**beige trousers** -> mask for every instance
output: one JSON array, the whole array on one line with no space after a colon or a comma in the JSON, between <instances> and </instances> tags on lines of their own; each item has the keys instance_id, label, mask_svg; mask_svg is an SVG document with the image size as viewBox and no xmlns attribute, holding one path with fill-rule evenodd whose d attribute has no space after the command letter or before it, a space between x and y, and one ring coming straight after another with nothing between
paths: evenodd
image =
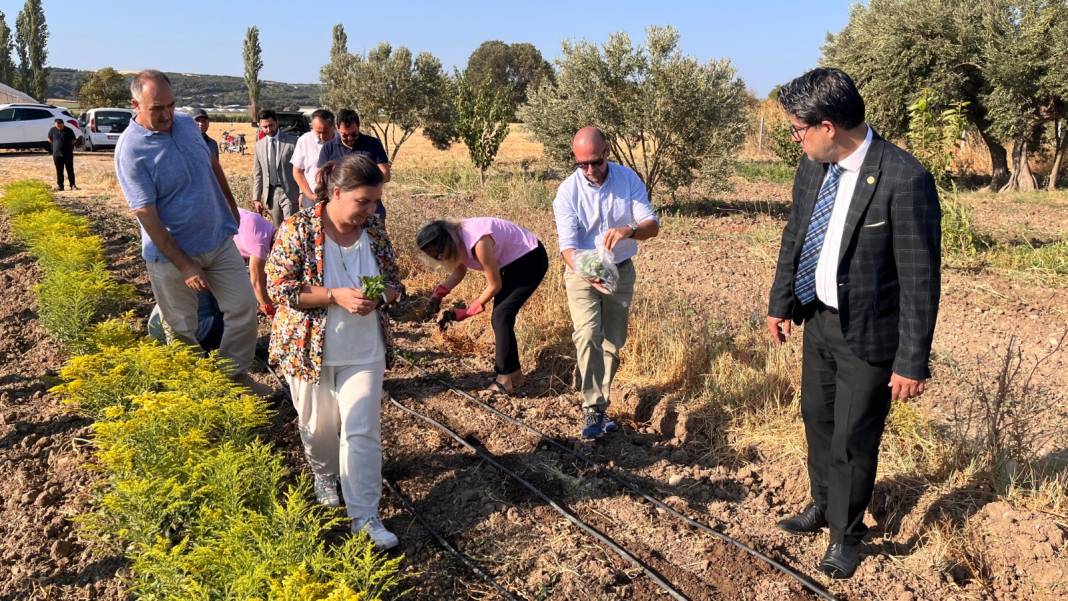
<instances>
[{"instance_id":1,"label":"beige trousers","mask_svg":"<svg viewBox=\"0 0 1068 601\"><path fill-rule=\"evenodd\" d=\"M223 313L224 329L218 353L231 363L230 375L246 373L253 360L257 335L257 304L251 287L248 270L232 239L228 238L224 243L214 250L190 257L204 270L210 289ZM177 339L187 344L197 345L198 307L197 293L186 285L181 272L169 261L147 262L147 269L152 289L164 320Z\"/></svg>"},{"instance_id":2,"label":"beige trousers","mask_svg":"<svg viewBox=\"0 0 1068 601\"><path fill-rule=\"evenodd\" d=\"M565 286L573 327L573 338L576 348L576 358L579 375L579 384L583 399L582 407L587 411L605 411L609 405L611 385L619 365L619 353L626 340L629 312L634 290L636 275L633 262L627 261L619 268L620 277L616 291L609 296L594 289L585 279L565 268Z\"/></svg>"}]
</instances>

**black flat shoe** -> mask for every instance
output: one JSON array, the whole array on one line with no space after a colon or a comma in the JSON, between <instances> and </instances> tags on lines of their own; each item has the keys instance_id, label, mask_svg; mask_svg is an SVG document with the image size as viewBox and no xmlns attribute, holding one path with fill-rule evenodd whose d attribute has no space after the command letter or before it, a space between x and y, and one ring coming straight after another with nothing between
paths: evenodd
<instances>
[{"instance_id":1,"label":"black flat shoe","mask_svg":"<svg viewBox=\"0 0 1068 601\"><path fill-rule=\"evenodd\" d=\"M781 529L792 534L809 534L818 532L828 525L824 515L824 510L814 503L810 503L801 513L789 518L778 521L777 526Z\"/></svg>"},{"instance_id":2,"label":"black flat shoe","mask_svg":"<svg viewBox=\"0 0 1068 601\"><path fill-rule=\"evenodd\" d=\"M831 543L818 566L819 570L833 579L848 579L853 575L860 561L858 546L844 543Z\"/></svg>"}]
</instances>

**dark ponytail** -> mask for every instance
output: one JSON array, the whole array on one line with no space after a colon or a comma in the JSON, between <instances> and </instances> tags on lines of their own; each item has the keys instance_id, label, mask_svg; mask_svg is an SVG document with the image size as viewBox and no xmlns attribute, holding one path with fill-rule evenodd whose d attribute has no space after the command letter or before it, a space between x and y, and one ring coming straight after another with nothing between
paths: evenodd
<instances>
[{"instance_id":1,"label":"dark ponytail","mask_svg":"<svg viewBox=\"0 0 1068 601\"><path fill-rule=\"evenodd\" d=\"M382 184L384 180L383 174L379 168L372 160L361 154L350 154L341 159L330 161L318 169L316 177L316 200L322 202L329 202L333 188L339 188L343 191L349 191L362 186L377 186Z\"/></svg>"}]
</instances>

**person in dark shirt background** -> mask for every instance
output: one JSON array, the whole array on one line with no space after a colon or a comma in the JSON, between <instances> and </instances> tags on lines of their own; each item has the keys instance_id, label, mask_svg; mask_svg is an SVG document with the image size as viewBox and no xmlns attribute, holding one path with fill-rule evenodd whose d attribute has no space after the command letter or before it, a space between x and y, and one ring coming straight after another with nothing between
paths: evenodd
<instances>
[{"instance_id":1,"label":"person in dark shirt background","mask_svg":"<svg viewBox=\"0 0 1068 601\"><path fill-rule=\"evenodd\" d=\"M76 136L71 128L67 127L62 119L56 118L54 127L49 130L48 138L52 145L52 153L56 171L57 185L56 189L60 191L64 190L63 170L66 169L67 179L72 190L77 190L73 165L74 147Z\"/></svg>"},{"instance_id":2,"label":"person in dark shirt background","mask_svg":"<svg viewBox=\"0 0 1068 601\"><path fill-rule=\"evenodd\" d=\"M193 114L194 120L198 126L203 138L209 149L216 158L219 156L219 149L218 142L207 135L207 132L210 126L210 118L207 112L203 109L198 109Z\"/></svg>"},{"instance_id":3,"label":"person in dark shirt background","mask_svg":"<svg viewBox=\"0 0 1068 601\"><path fill-rule=\"evenodd\" d=\"M337 133L333 140L323 145L316 165L321 168L332 160L338 162L348 154L361 154L372 160L383 174L384 183L391 180L391 170L388 156L382 144L378 138L361 133L359 115L353 109L342 109L338 111L336 123ZM375 212L380 218L385 219L386 211L382 202L380 201Z\"/></svg>"}]
</instances>

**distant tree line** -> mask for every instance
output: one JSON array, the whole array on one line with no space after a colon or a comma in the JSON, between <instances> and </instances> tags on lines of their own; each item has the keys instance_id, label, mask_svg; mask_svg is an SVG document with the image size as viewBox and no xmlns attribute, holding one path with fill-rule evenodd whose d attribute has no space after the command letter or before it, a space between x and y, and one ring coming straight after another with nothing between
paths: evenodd
<instances>
[{"instance_id":1,"label":"distant tree line","mask_svg":"<svg viewBox=\"0 0 1068 601\"><path fill-rule=\"evenodd\" d=\"M213 106L238 105L247 106L249 102L248 89L245 78L240 76L196 75L166 72L173 83L178 105L198 105ZM321 88L321 84L292 84L268 81L263 81L259 101L264 106L279 109L290 107L318 105ZM60 68L50 68L48 76L48 97L59 98L77 98L82 84L95 72L91 71ZM131 75L120 74L127 87Z\"/></svg>"}]
</instances>

